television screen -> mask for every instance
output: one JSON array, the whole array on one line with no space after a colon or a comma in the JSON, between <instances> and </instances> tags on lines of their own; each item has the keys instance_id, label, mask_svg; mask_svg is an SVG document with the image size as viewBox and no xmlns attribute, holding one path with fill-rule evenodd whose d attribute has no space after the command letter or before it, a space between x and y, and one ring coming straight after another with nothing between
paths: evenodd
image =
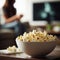
<instances>
[{"instance_id":1,"label":"television screen","mask_svg":"<svg viewBox=\"0 0 60 60\"><path fill-rule=\"evenodd\" d=\"M36 21L49 21L47 22L54 21L60 21L60 2L42 2L40 3L33 3L33 20Z\"/></svg>"}]
</instances>

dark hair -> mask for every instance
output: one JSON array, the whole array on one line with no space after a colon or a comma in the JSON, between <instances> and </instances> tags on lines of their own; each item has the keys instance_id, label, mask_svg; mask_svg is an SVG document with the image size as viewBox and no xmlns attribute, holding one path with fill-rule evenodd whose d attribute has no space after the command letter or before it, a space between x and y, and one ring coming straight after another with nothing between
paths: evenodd
<instances>
[{"instance_id":1,"label":"dark hair","mask_svg":"<svg viewBox=\"0 0 60 60\"><path fill-rule=\"evenodd\" d=\"M15 1L16 0L6 0L6 3L3 7L3 11L5 16L8 18L16 14L16 10L13 5ZM7 5L6 6L6 4L7 4Z\"/></svg>"},{"instance_id":2,"label":"dark hair","mask_svg":"<svg viewBox=\"0 0 60 60\"><path fill-rule=\"evenodd\" d=\"M12 5L15 3L15 0L6 0L6 3L11 6Z\"/></svg>"}]
</instances>

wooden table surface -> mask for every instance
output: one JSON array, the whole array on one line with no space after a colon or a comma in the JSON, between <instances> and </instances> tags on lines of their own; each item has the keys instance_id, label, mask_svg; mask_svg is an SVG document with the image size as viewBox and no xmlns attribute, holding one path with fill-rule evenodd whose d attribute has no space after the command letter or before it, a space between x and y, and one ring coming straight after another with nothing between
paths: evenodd
<instances>
[{"instance_id":1,"label":"wooden table surface","mask_svg":"<svg viewBox=\"0 0 60 60\"><path fill-rule=\"evenodd\" d=\"M60 46L56 46L56 47L51 53L44 57L34 57L36 58L26 55L28 54L23 53L17 54L6 55L0 54L0 60L60 60Z\"/></svg>"}]
</instances>

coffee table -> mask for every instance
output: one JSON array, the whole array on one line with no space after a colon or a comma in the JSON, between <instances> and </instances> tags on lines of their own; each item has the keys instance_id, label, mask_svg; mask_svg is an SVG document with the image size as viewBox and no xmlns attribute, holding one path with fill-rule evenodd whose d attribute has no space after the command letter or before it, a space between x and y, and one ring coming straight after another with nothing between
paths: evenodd
<instances>
[{"instance_id":1,"label":"coffee table","mask_svg":"<svg viewBox=\"0 0 60 60\"><path fill-rule=\"evenodd\" d=\"M32 57L24 53L11 54L0 54L0 60L60 60L60 46L56 46L56 47L51 53L46 56L34 57Z\"/></svg>"}]
</instances>

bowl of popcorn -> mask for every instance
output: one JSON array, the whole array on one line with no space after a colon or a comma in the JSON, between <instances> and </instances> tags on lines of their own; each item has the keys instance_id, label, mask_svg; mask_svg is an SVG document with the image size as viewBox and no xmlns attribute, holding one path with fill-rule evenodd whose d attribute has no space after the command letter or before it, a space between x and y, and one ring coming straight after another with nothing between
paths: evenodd
<instances>
[{"instance_id":1,"label":"bowl of popcorn","mask_svg":"<svg viewBox=\"0 0 60 60\"><path fill-rule=\"evenodd\" d=\"M48 32L45 31L41 32L43 31L38 31L34 30L28 33L25 32L24 34L17 37L16 39L16 43L18 47L18 49L19 47L21 51L29 55L34 57L35 56L43 56L48 54L53 51L56 46L56 36L50 35L46 33Z\"/></svg>"}]
</instances>

